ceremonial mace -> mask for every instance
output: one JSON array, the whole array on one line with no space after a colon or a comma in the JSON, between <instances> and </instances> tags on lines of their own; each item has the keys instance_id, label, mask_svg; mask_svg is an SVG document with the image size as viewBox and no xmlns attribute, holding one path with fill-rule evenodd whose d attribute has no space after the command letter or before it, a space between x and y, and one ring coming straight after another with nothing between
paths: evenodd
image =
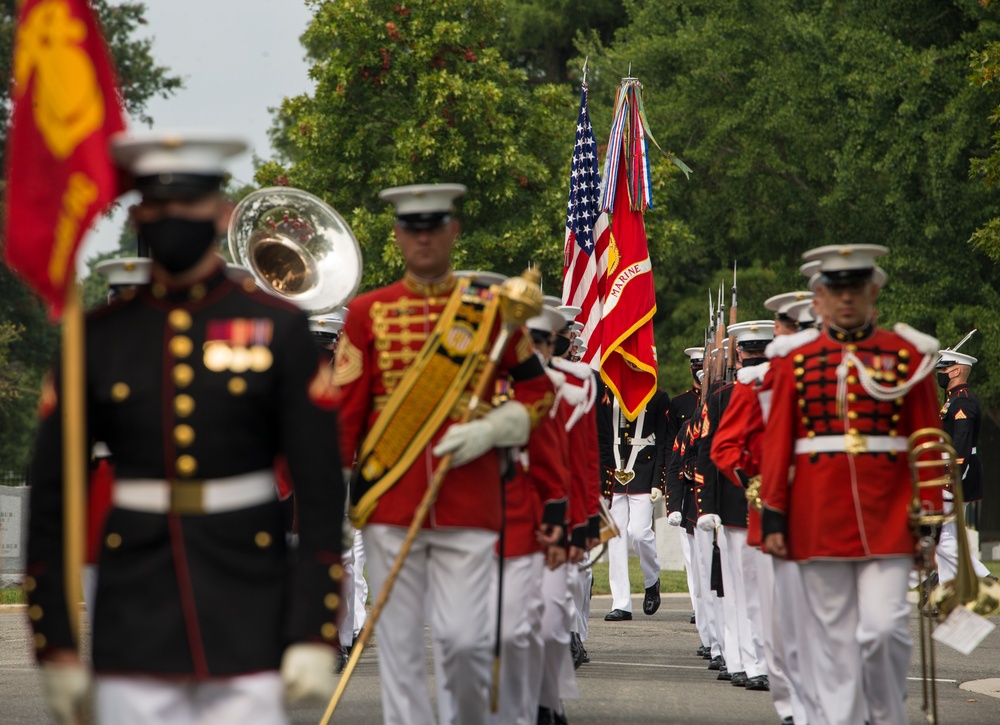
<instances>
[{"instance_id":1,"label":"ceremonial mace","mask_svg":"<svg viewBox=\"0 0 1000 725\"><path fill-rule=\"evenodd\" d=\"M499 288L499 303L503 326L494 343L485 367L460 421L466 423L472 420L480 401L487 393L512 333L519 328L530 318L539 315L543 302L540 286L541 274L535 269L528 269L520 276L507 279ZM319 725L328 725L362 653L389 598L392 588L416 537L420 531L451 467L452 457L450 452L442 458L415 513L396 559L383 584L382 588L354 645L347 663ZM494 661L494 680L498 669L498 662Z\"/></svg>"}]
</instances>

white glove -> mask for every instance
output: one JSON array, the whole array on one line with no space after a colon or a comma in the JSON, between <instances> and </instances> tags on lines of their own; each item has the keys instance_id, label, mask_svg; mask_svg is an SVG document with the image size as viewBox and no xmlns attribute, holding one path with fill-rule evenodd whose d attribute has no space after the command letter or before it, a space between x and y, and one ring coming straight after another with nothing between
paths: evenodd
<instances>
[{"instance_id":1,"label":"white glove","mask_svg":"<svg viewBox=\"0 0 1000 725\"><path fill-rule=\"evenodd\" d=\"M667 518L667 523L672 526L679 526L682 524L683 518L681 511L674 511L669 514Z\"/></svg>"},{"instance_id":2,"label":"white glove","mask_svg":"<svg viewBox=\"0 0 1000 725\"><path fill-rule=\"evenodd\" d=\"M90 686L90 674L87 668L78 664L61 664L43 663L41 669L46 702L60 724L75 725L84 721L84 705Z\"/></svg>"},{"instance_id":3,"label":"white glove","mask_svg":"<svg viewBox=\"0 0 1000 725\"><path fill-rule=\"evenodd\" d=\"M335 665L335 649L329 645L314 643L299 643L289 646L285 651L281 665L281 677L285 687L285 697L288 702L296 702L309 698L325 700L331 695L335 687L334 669Z\"/></svg>"},{"instance_id":4,"label":"white glove","mask_svg":"<svg viewBox=\"0 0 1000 725\"><path fill-rule=\"evenodd\" d=\"M530 417L524 405L513 401L509 401L493 409L478 420L463 424L452 425L438 443L433 450L435 456L442 457L449 453L453 453L452 466L458 467L475 460L491 449L497 447L521 446L527 443L530 432Z\"/></svg>"},{"instance_id":5,"label":"white glove","mask_svg":"<svg viewBox=\"0 0 1000 725\"><path fill-rule=\"evenodd\" d=\"M655 505L659 501L663 498L663 493L661 489L654 487L651 490L650 497L651 503Z\"/></svg>"},{"instance_id":6,"label":"white glove","mask_svg":"<svg viewBox=\"0 0 1000 725\"><path fill-rule=\"evenodd\" d=\"M701 530L709 532L714 531L717 527L721 525L721 518L716 514L702 514L697 521L697 525Z\"/></svg>"}]
</instances>

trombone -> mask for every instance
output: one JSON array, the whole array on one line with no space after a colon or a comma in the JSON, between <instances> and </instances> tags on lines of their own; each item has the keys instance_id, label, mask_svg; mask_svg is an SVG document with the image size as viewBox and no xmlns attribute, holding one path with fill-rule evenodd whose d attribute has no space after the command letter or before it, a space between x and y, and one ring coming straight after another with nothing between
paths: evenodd
<instances>
[{"instance_id":1,"label":"trombone","mask_svg":"<svg viewBox=\"0 0 1000 725\"><path fill-rule=\"evenodd\" d=\"M913 493L910 508L910 524L921 545L920 570L923 580L934 570L933 551L936 541L927 531L954 520L958 554L956 577L941 584L926 598L919 618L923 702L922 708L929 723L938 724L933 632L936 622L945 619L956 607L963 606L973 613L988 616L1000 609L1000 585L989 580L980 580L974 573L964 517L961 474L956 452L948 435L939 429L923 428L909 436L908 453ZM943 492L951 492L953 499L945 502L942 512L928 511L922 500L921 492L928 488L941 488ZM929 473L930 478L920 479Z\"/></svg>"}]
</instances>

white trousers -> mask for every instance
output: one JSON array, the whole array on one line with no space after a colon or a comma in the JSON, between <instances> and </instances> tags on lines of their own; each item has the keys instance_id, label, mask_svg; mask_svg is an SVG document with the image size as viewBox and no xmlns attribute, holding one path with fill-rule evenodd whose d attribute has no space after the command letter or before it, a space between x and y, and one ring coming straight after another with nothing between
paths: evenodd
<instances>
[{"instance_id":1,"label":"white trousers","mask_svg":"<svg viewBox=\"0 0 1000 725\"><path fill-rule=\"evenodd\" d=\"M542 677L538 681L537 701L540 706L562 713L562 700L578 698L578 694L569 643L572 618L572 597L568 590L569 564L564 564L553 571L545 568L542 575L542 592L544 603L541 630L541 637L544 650Z\"/></svg>"},{"instance_id":2,"label":"white trousers","mask_svg":"<svg viewBox=\"0 0 1000 725\"><path fill-rule=\"evenodd\" d=\"M755 604L748 601L751 624L754 632L760 632L764 660L769 678L771 698L779 718L794 717L794 709L792 704L793 690L789 677L780 639L780 631L774 627L774 604L775 580L773 558L754 547L747 547L747 554L744 558L745 563L749 562L756 570L756 579Z\"/></svg>"},{"instance_id":3,"label":"white trousers","mask_svg":"<svg viewBox=\"0 0 1000 725\"><path fill-rule=\"evenodd\" d=\"M423 530L415 540L376 628L384 720L387 725L429 725L435 723L427 681L424 624L429 622L435 653L434 664L442 725L486 723L488 713L495 614L496 533L477 529ZM377 597L407 533L403 527L371 524L362 532L372 593Z\"/></svg>"},{"instance_id":4,"label":"white trousers","mask_svg":"<svg viewBox=\"0 0 1000 725\"><path fill-rule=\"evenodd\" d=\"M704 645L711 648L712 658L723 654L724 625L723 600L718 597L711 587L711 568L713 549L713 533L695 527L693 556L691 561L696 562L699 585L699 606L696 610L696 621L700 635L704 631L703 639ZM708 641L704 641L706 636Z\"/></svg>"},{"instance_id":5,"label":"white trousers","mask_svg":"<svg viewBox=\"0 0 1000 725\"><path fill-rule=\"evenodd\" d=\"M958 541L956 537L956 527L954 521L948 521L942 525L940 539L935 550L938 567L939 581L943 583L955 579L958 563ZM990 574L989 570L973 553L971 557L974 571L977 577L981 578Z\"/></svg>"},{"instance_id":6,"label":"white trousers","mask_svg":"<svg viewBox=\"0 0 1000 725\"><path fill-rule=\"evenodd\" d=\"M96 677L96 704L99 725L217 725L223 723L237 723L248 725L285 725L288 721L283 708L283 685L277 672L265 672L198 683L184 683L147 677L103 676Z\"/></svg>"},{"instance_id":7,"label":"white trousers","mask_svg":"<svg viewBox=\"0 0 1000 725\"><path fill-rule=\"evenodd\" d=\"M883 559L806 562L799 564L807 602L812 615L806 619L804 635L813 653L813 682L816 689L819 712L808 714L811 725L854 725L867 721L874 725L894 725L908 722L904 704L907 688L906 680L912 642L907 628L911 607L906 598L911 560L908 556Z\"/></svg>"},{"instance_id":8,"label":"white trousers","mask_svg":"<svg viewBox=\"0 0 1000 725\"><path fill-rule=\"evenodd\" d=\"M577 633L584 642L588 639L589 629L588 621L590 612L591 590L593 579L592 569L588 568L581 571L577 565L570 564L569 569L569 585L574 607L571 630ZM589 553L584 556L589 557ZM588 557L584 561L589 561Z\"/></svg>"},{"instance_id":9,"label":"white trousers","mask_svg":"<svg viewBox=\"0 0 1000 725\"><path fill-rule=\"evenodd\" d=\"M361 531L356 529L354 533L354 542L352 548L352 558L356 574L353 578L353 633L355 639L367 620L368 584L364 575L366 559Z\"/></svg>"},{"instance_id":10,"label":"white trousers","mask_svg":"<svg viewBox=\"0 0 1000 725\"><path fill-rule=\"evenodd\" d=\"M697 607L696 603L695 584L696 577L692 565L692 541L690 536L682 525L678 530L684 562L689 594L692 605L692 610L696 611Z\"/></svg>"},{"instance_id":11,"label":"white trousers","mask_svg":"<svg viewBox=\"0 0 1000 725\"><path fill-rule=\"evenodd\" d=\"M498 711L488 717L490 725L536 725L538 705L534 683L539 681L543 669L542 662L541 620L544 606L541 587L544 555L540 552L523 556L504 559L501 625L501 657L499 687Z\"/></svg>"},{"instance_id":12,"label":"white trousers","mask_svg":"<svg viewBox=\"0 0 1000 725\"><path fill-rule=\"evenodd\" d=\"M814 648L806 638L805 620L811 616L803 587L799 563L773 557L775 591L772 616L773 635L772 648L779 668L787 674L792 691L791 703L793 720L797 723L809 723L809 714L818 712L813 677L812 653Z\"/></svg>"},{"instance_id":13,"label":"white trousers","mask_svg":"<svg viewBox=\"0 0 1000 725\"><path fill-rule=\"evenodd\" d=\"M612 517L621 532L619 536L610 540L608 545L609 567L609 581L612 597L612 608L632 613L628 563L629 543L638 556L644 580L643 587L648 588L657 581L660 572L655 543L655 534L652 527L652 506L649 494L613 494L611 509Z\"/></svg>"},{"instance_id":14,"label":"white trousers","mask_svg":"<svg viewBox=\"0 0 1000 725\"><path fill-rule=\"evenodd\" d=\"M727 668L731 673L745 672L748 678L766 674L763 658L758 660L748 611L746 579L751 578L755 589L756 585L756 569L752 566L744 566L744 554L750 550L746 547L747 530L724 525L720 530L719 541L721 551L724 594L722 600L724 615L724 654Z\"/></svg>"}]
</instances>

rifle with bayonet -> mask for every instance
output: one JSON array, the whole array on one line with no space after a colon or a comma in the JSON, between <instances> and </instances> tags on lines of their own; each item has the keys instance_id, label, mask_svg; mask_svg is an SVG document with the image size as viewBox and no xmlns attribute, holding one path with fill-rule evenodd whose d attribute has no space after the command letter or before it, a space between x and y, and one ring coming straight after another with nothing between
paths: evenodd
<instances>
[{"instance_id":1,"label":"rifle with bayonet","mask_svg":"<svg viewBox=\"0 0 1000 725\"><path fill-rule=\"evenodd\" d=\"M736 364L736 346L734 341L730 340L726 373L726 378L727 382L731 382L735 380ZM731 291L731 303L729 321L729 326L737 324L737 294L736 263L734 260L733 284Z\"/></svg>"}]
</instances>

